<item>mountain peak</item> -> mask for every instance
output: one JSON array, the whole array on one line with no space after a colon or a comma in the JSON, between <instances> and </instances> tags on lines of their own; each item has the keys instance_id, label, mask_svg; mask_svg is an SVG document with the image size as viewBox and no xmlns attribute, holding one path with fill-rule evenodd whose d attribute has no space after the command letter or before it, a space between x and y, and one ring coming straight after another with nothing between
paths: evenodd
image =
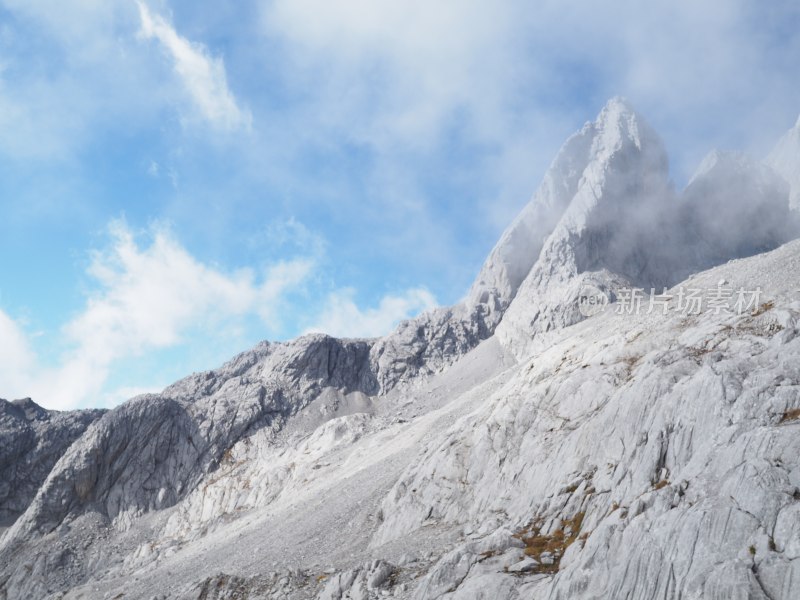
<instances>
[{"instance_id":1,"label":"mountain peak","mask_svg":"<svg viewBox=\"0 0 800 600\"><path fill-rule=\"evenodd\" d=\"M660 189L667 180L668 163L666 151L659 137L624 97L616 96L609 99L593 122L589 122L564 143L547 172L542 183L533 198L504 233L484 264L470 291L467 302L470 308L482 307L487 328L493 329L539 257L546 240L560 227L562 236L568 236L582 228L605 190L604 204L615 204L618 211L656 198L660 195L645 193L655 181ZM632 183L641 183L636 194L627 189Z\"/></svg>"},{"instance_id":2,"label":"mountain peak","mask_svg":"<svg viewBox=\"0 0 800 600\"><path fill-rule=\"evenodd\" d=\"M559 191L561 213L550 232L540 245L535 260L497 329L500 340L520 356L529 351L529 345L538 334L570 325L581 319L576 300L584 281L599 289L610 290L632 283L643 285L664 281L664 266L652 257L654 243L665 235L657 221L671 200L667 154L661 139L624 99L617 97L610 99L596 119L582 130L589 148L573 159L573 168L568 171L555 171L553 188Z\"/></svg>"},{"instance_id":3,"label":"mountain peak","mask_svg":"<svg viewBox=\"0 0 800 600\"><path fill-rule=\"evenodd\" d=\"M638 113L629 101L624 96L614 96L609 99L601 110L598 119L602 119L606 115L628 115L636 117Z\"/></svg>"},{"instance_id":4,"label":"mountain peak","mask_svg":"<svg viewBox=\"0 0 800 600\"><path fill-rule=\"evenodd\" d=\"M791 187L790 204L795 210L800 210L800 117L794 127L786 132L766 159L766 163L786 180Z\"/></svg>"},{"instance_id":5,"label":"mountain peak","mask_svg":"<svg viewBox=\"0 0 800 600\"><path fill-rule=\"evenodd\" d=\"M637 112L629 100L623 96L619 95L615 95L607 100L600 114L607 113L636 115Z\"/></svg>"},{"instance_id":6,"label":"mountain peak","mask_svg":"<svg viewBox=\"0 0 800 600\"><path fill-rule=\"evenodd\" d=\"M729 169L742 169L750 166L754 163L752 159L742 152L732 151L726 151L718 149L713 149L703 158L690 179L687 186L691 186L693 182L706 176L721 165L727 165Z\"/></svg>"},{"instance_id":7,"label":"mountain peak","mask_svg":"<svg viewBox=\"0 0 800 600\"><path fill-rule=\"evenodd\" d=\"M622 146L624 140L631 140L638 149L642 148L643 138L651 139L657 137L644 122L642 118L625 98L616 95L608 101L600 112L593 126L601 133L599 140L609 150L615 150Z\"/></svg>"}]
</instances>

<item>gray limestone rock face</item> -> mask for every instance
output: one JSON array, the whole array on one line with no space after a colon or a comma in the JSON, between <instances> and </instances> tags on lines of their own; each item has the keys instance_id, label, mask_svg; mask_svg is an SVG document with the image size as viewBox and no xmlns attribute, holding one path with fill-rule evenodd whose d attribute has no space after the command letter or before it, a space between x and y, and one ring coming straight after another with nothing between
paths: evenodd
<instances>
[{"instance_id":1,"label":"gray limestone rock face","mask_svg":"<svg viewBox=\"0 0 800 600\"><path fill-rule=\"evenodd\" d=\"M62 456L70 445L84 433L91 423L100 418L105 411L93 410L60 412L46 410L27 398L10 402L0 398L0 527L10 526L27 508L55 464Z\"/></svg>"},{"instance_id":2,"label":"gray limestone rock face","mask_svg":"<svg viewBox=\"0 0 800 600\"><path fill-rule=\"evenodd\" d=\"M377 375L380 388L384 393L391 390L400 383L437 372L476 346L491 335L482 321L480 312L467 313L465 307L459 305L453 308L436 309L411 320L402 322L392 334L376 341L371 352L371 361L374 371Z\"/></svg>"},{"instance_id":3,"label":"gray limestone rock face","mask_svg":"<svg viewBox=\"0 0 800 600\"><path fill-rule=\"evenodd\" d=\"M543 566L526 572L549 578L536 597L560 599L723 597L793 598L797 593L795 542L800 491L792 474L798 472L800 396L800 304L794 295L800 286L800 243L793 242L771 253L720 267L691 278L686 284L707 290L722 278L734 286L760 285L766 295L760 308L741 314L605 314L563 331L559 341L520 365L518 377L420 453L382 503L384 518L375 536L375 547L424 528L428 522L453 523L475 532L492 515L503 515L503 526L517 532L529 555ZM464 543L441 558L428 576L442 581L442 590L421 594L418 598L440 598L469 584L477 558Z\"/></svg>"},{"instance_id":4,"label":"gray limestone rock face","mask_svg":"<svg viewBox=\"0 0 800 600\"><path fill-rule=\"evenodd\" d=\"M587 289L613 302L621 289L635 287L658 293L698 272L732 260L772 250L800 235L800 220L790 206L790 188L771 168L738 154L711 152L683 193L676 193L669 179L668 159L661 139L623 99L611 99L594 122L583 128L590 142L590 152L576 154L573 161L581 175L563 177L562 189L573 195L563 202L564 208L523 281L519 285L497 329L498 337L521 358L537 347L536 338L586 319L578 304L582 293Z\"/></svg>"},{"instance_id":5,"label":"gray limestone rock face","mask_svg":"<svg viewBox=\"0 0 800 600\"><path fill-rule=\"evenodd\" d=\"M25 512L6 533L0 545L0 555L5 563L29 538L44 535L85 514L97 514L118 530L127 530L144 514L172 506L192 490L206 477L212 477L228 449L241 439L254 431L272 428L277 431L287 418L301 409L327 388L336 387L349 391L374 392L376 384L369 370L369 343L361 341L342 341L320 335L304 337L292 343L264 345L237 357L218 370L192 376L167 388L163 393L138 397L102 415L85 432L66 452L49 474Z\"/></svg>"},{"instance_id":6,"label":"gray limestone rock face","mask_svg":"<svg viewBox=\"0 0 800 600\"><path fill-rule=\"evenodd\" d=\"M315 334L284 343L262 343L215 370L191 375L158 393L136 397L110 411L48 412L29 400L0 403L0 528L0 600L23 598L362 598L447 599L764 598L789 600L800 596L800 437L800 242L788 242L800 232L791 206L796 135L790 132L771 158L772 169L736 154L712 153L682 194L672 189L664 145L643 119L622 99L611 99L598 117L565 142L535 196L494 247L464 301L411 318L382 339L345 340ZM588 287L614 301L625 286L718 288L761 289L761 300L743 312L586 314L577 302Z\"/></svg>"}]
</instances>

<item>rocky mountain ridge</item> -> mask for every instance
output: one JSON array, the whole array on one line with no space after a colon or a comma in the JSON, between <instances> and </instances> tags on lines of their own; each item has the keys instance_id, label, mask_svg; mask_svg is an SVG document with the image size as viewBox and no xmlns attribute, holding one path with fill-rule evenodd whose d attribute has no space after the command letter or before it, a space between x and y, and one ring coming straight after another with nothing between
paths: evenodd
<instances>
[{"instance_id":1,"label":"rocky mountain ridge","mask_svg":"<svg viewBox=\"0 0 800 600\"><path fill-rule=\"evenodd\" d=\"M0 483L0 528L13 523L26 509L56 462L71 444L83 434L90 424L102 416L104 410L92 410L68 412L47 411L27 398L10 402L0 399Z\"/></svg>"},{"instance_id":2,"label":"rocky mountain ridge","mask_svg":"<svg viewBox=\"0 0 800 600\"><path fill-rule=\"evenodd\" d=\"M57 597L318 598L509 598L792 597L800 588L796 537L800 529L794 415L800 407L797 337L800 281L800 247L796 214L790 209L796 182L775 166L787 164L792 133L765 165L735 154L712 153L681 194L669 182L666 153L657 135L625 101L617 98L564 144L534 197L498 241L463 303L424 314L379 340L340 340L317 334L286 343L263 343L213 371L192 375L159 393L133 399L111 411L51 416L32 403L3 404L0 464L9 527L0 542L0 598ZM763 290L763 298L743 313L614 315L610 310L587 319L578 302L588 285L612 303L631 285L662 290L675 286ZM54 446L30 442L38 421L52 421Z\"/></svg>"}]
</instances>

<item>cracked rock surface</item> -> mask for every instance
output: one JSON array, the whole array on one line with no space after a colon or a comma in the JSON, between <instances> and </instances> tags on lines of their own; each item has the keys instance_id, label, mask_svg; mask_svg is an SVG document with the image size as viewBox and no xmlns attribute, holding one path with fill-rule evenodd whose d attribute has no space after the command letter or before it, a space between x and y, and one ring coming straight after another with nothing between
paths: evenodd
<instances>
[{"instance_id":1,"label":"cracked rock surface","mask_svg":"<svg viewBox=\"0 0 800 600\"><path fill-rule=\"evenodd\" d=\"M139 396L109 411L48 412L30 400L0 403L0 571L0 599L245 598L352 600L390 597L416 600L730 598L794 599L800 596L800 252L794 200L794 134L788 134L766 165L735 154L711 153L684 192L676 193L668 179L667 156L656 133L622 99L614 99L564 145L530 203L497 242L463 302L409 319L384 338L343 340L315 334L284 343L262 343L215 370L191 375L156 394ZM722 289L760 291L744 310L680 310L677 298L685 287L709 293ZM621 292L628 286L653 287L673 298L665 309L619 312ZM578 303L588 285L612 304L588 317ZM747 196L738 214L727 209L734 193Z\"/></svg>"}]
</instances>

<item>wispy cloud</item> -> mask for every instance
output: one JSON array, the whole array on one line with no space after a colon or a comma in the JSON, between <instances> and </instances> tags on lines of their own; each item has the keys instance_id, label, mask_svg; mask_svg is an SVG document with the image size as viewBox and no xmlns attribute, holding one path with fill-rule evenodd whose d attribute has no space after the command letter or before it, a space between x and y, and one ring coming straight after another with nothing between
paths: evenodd
<instances>
[{"instance_id":1,"label":"wispy cloud","mask_svg":"<svg viewBox=\"0 0 800 600\"><path fill-rule=\"evenodd\" d=\"M362 309L355 302L355 290L351 288L344 288L331 293L323 304L324 308L314 321L314 325L308 328L305 333L318 332L341 337L377 337L389 333L400 321L437 306L436 298L424 288L413 288L397 294L390 294L383 296L376 307Z\"/></svg>"},{"instance_id":2,"label":"wispy cloud","mask_svg":"<svg viewBox=\"0 0 800 600\"><path fill-rule=\"evenodd\" d=\"M164 17L151 11L145 3L137 1L141 23L141 34L144 38L157 40L173 61L175 71L180 78L196 107L207 121L215 126L226 130L249 129L252 121L251 113L246 109L242 108L228 86L224 63L221 58L211 56L205 47L182 37Z\"/></svg>"},{"instance_id":3,"label":"wispy cloud","mask_svg":"<svg viewBox=\"0 0 800 600\"><path fill-rule=\"evenodd\" d=\"M239 334L256 320L264 331L279 331L287 318L314 323L308 330L349 337L374 337L388 333L399 321L436 306L436 299L426 289L416 288L384 296L375 307L362 308L355 302L356 290L350 288L338 289L300 307L289 307L289 295L305 290L320 265L318 251L323 242L299 222L293 220L275 227L278 245L290 244L307 253L290 260L276 259L258 272L250 268L228 271L200 261L187 250L167 227L157 226L137 234L123 221L114 221L109 225L107 246L92 253L87 272L92 288L83 309L62 327L57 337L48 340L53 346L66 348L56 365L44 365L24 327L0 309L0 394L11 397L30 396L49 408L66 409L81 406L114 405L135 394L157 390L169 383L160 372L137 382L117 384L115 375L121 364L134 365L140 359L199 340L208 345L219 345L233 337L234 351L242 350L246 337Z\"/></svg>"},{"instance_id":4,"label":"wispy cloud","mask_svg":"<svg viewBox=\"0 0 800 600\"><path fill-rule=\"evenodd\" d=\"M166 228L154 228L149 245L142 245L124 222L117 221L110 226L110 246L93 254L88 273L96 286L84 309L62 328L63 343L68 349L58 367L46 368L38 364L22 328L0 311L0 359L5 393L32 395L49 407L62 408L97 402L110 394L102 391L113 367L119 361L184 343L186 336L199 329L207 339L222 338L226 329L238 324L249 315L257 315L265 322L278 319L277 311L286 294L301 285L312 271L314 261L304 258L275 262L259 277L251 268L227 272L201 262L191 255Z\"/></svg>"}]
</instances>

